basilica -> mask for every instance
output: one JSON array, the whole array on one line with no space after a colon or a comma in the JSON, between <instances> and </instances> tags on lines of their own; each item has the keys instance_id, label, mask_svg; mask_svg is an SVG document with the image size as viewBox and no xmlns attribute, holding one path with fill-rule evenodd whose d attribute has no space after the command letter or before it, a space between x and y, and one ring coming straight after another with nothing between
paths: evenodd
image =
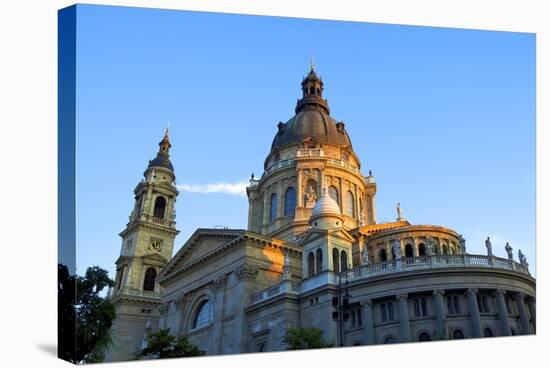
<instances>
[{"instance_id":1,"label":"basilica","mask_svg":"<svg viewBox=\"0 0 550 368\"><path fill-rule=\"evenodd\" d=\"M132 360L147 343L147 336L160 328L168 328L174 336L184 335L208 355L286 350L285 333L291 327L315 327L323 330L323 338L335 346L347 346L534 334L536 325L536 285L523 255L515 262L510 246L507 259L493 256L489 238L486 255L471 254L466 251L466 240L455 230L441 226L410 224L403 216L398 204L396 221L380 223L376 220L376 200L377 184L371 172L365 177L344 123L335 119L323 94L325 85L313 66L301 83L301 97L295 106L295 115L285 123L278 123L271 148L264 162L264 171L259 179L252 177L246 189L249 205L247 229L198 228L173 255L174 244L177 233L175 203L178 193L174 167L170 159L171 144L168 130L159 145L157 156L149 162L142 181L134 188L135 202L125 229L120 234L122 241L114 288L109 295L116 308L112 346L106 357L107 361Z\"/></svg>"}]
</instances>

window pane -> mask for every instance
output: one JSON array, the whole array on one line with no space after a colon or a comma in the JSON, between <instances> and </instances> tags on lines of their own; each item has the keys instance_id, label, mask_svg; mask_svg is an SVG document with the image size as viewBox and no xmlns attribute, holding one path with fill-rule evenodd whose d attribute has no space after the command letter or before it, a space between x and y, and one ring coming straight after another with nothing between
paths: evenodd
<instances>
[{"instance_id":1,"label":"window pane","mask_svg":"<svg viewBox=\"0 0 550 368\"><path fill-rule=\"evenodd\" d=\"M210 301L206 301L202 303L202 304L199 308L195 316L194 322L193 324L193 328L198 328L206 325L210 323L213 319L213 306L211 302Z\"/></svg>"}]
</instances>

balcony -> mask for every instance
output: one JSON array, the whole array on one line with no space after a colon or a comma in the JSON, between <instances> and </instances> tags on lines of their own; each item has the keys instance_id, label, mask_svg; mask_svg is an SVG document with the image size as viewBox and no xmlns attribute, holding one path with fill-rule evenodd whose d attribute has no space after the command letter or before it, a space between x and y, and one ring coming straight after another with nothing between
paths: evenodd
<instances>
[{"instance_id":1,"label":"balcony","mask_svg":"<svg viewBox=\"0 0 550 368\"><path fill-rule=\"evenodd\" d=\"M424 270L443 268L464 268L479 267L491 269L503 269L518 272L530 276L528 269L524 266L512 260L495 257L491 257L479 255L462 254L464 255L442 255L408 258L401 258L401 260L396 260L360 266L345 272L340 276L347 277L349 281L353 281L387 274Z\"/></svg>"},{"instance_id":2,"label":"balcony","mask_svg":"<svg viewBox=\"0 0 550 368\"><path fill-rule=\"evenodd\" d=\"M250 302L250 306L261 302L265 300L270 299L282 294L287 293L298 295L300 290L300 284L285 280L276 285L251 295Z\"/></svg>"},{"instance_id":3,"label":"balcony","mask_svg":"<svg viewBox=\"0 0 550 368\"><path fill-rule=\"evenodd\" d=\"M326 162L327 165L329 165L344 168L357 174L361 174L359 169L352 165L348 162L343 160L329 159Z\"/></svg>"},{"instance_id":4,"label":"balcony","mask_svg":"<svg viewBox=\"0 0 550 368\"><path fill-rule=\"evenodd\" d=\"M271 166L266 170L264 175L267 174L268 174L277 170L295 165L295 160L291 159L289 159L287 160L279 161Z\"/></svg>"},{"instance_id":5,"label":"balcony","mask_svg":"<svg viewBox=\"0 0 550 368\"><path fill-rule=\"evenodd\" d=\"M321 149L298 149L296 153L296 157L323 157L324 155L324 151Z\"/></svg>"}]
</instances>

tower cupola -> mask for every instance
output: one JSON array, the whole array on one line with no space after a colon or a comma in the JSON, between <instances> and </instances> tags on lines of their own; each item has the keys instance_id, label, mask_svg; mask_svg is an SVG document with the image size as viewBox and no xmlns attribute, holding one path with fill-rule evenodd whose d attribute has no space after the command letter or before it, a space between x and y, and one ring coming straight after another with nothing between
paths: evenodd
<instances>
[{"instance_id":1,"label":"tower cupola","mask_svg":"<svg viewBox=\"0 0 550 368\"><path fill-rule=\"evenodd\" d=\"M157 167L164 168L170 170L173 174L174 168L170 160L169 152L171 145L169 138L169 128L166 128L165 134L163 138L159 143L159 149L155 158L155 159L149 161L148 170L152 168Z\"/></svg>"},{"instance_id":2,"label":"tower cupola","mask_svg":"<svg viewBox=\"0 0 550 368\"><path fill-rule=\"evenodd\" d=\"M313 62L311 62L310 71L308 75L303 80L301 84L302 88L302 99L298 100L295 112L298 113L305 110L317 110L329 114L330 110L328 106L328 102L323 98L323 80L316 74Z\"/></svg>"}]
</instances>

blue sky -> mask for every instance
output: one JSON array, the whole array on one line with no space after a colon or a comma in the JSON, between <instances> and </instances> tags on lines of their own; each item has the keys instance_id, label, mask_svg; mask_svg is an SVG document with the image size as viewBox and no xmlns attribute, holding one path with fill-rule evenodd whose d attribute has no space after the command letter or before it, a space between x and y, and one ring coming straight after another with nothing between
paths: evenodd
<instances>
[{"instance_id":1,"label":"blue sky","mask_svg":"<svg viewBox=\"0 0 550 368\"><path fill-rule=\"evenodd\" d=\"M521 248L535 272L535 34L220 14L102 6L79 5L77 23L77 272L82 274L89 265L100 265L113 273L121 242L118 233L124 229L133 206L133 191L148 163L154 157L168 120L171 124L172 158L179 184L201 186L218 183L237 184L247 181L253 171L259 177L279 121L287 121L293 114L302 79L308 71L310 57L314 57L317 71L325 83L325 94L334 118L344 121L365 175L371 169L378 185L376 201L378 222L395 220L395 204L400 201L404 217L414 224L431 224L449 227L465 235L469 252L485 254L484 238L491 236L495 255L505 257L504 244L508 240L516 252ZM196 228L220 225L246 229L248 206L246 196L220 192L202 193L182 191L178 198L176 252Z\"/></svg>"}]
</instances>

